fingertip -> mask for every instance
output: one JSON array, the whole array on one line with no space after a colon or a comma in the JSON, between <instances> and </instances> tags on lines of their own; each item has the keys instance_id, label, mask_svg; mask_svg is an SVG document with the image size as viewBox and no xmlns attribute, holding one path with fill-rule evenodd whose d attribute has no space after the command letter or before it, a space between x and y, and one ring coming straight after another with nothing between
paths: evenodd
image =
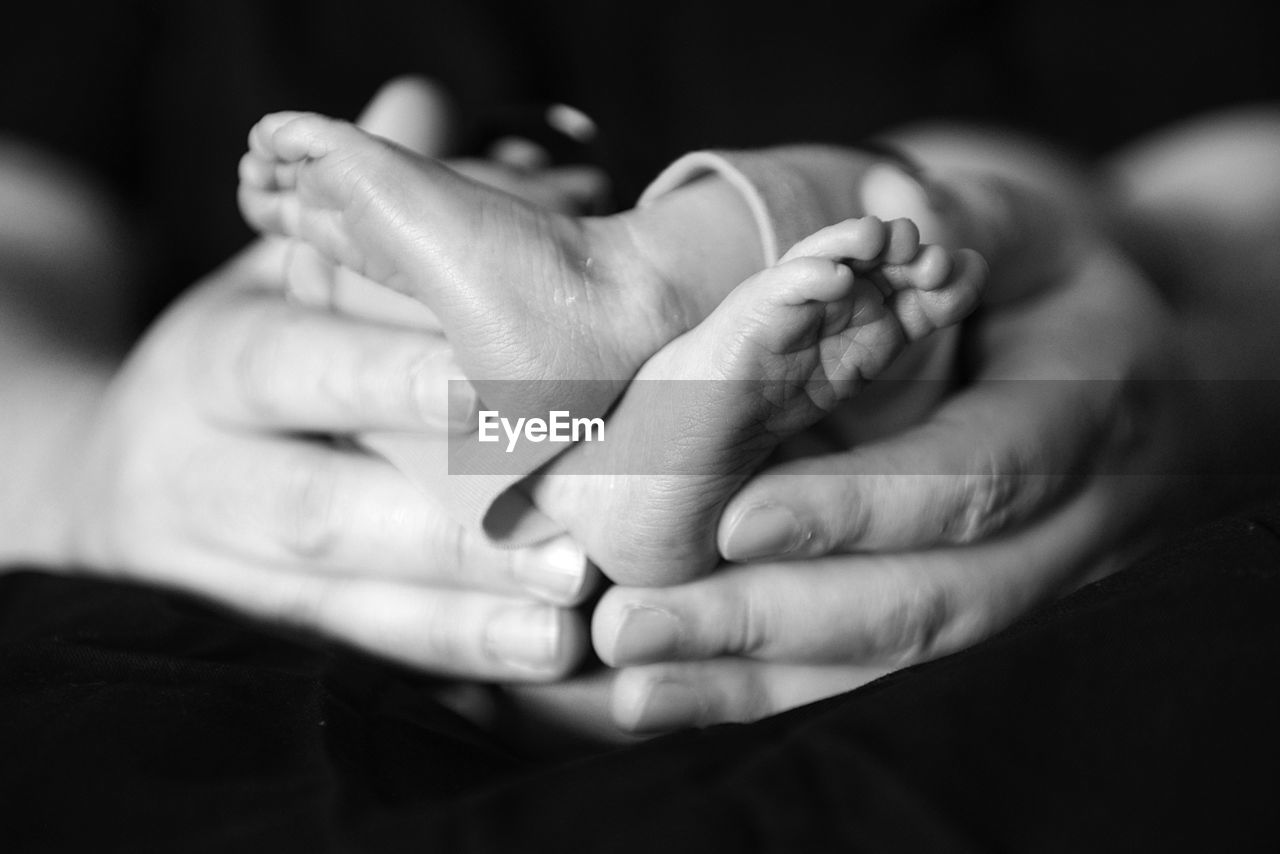
<instances>
[{"instance_id":1,"label":"fingertip","mask_svg":"<svg viewBox=\"0 0 1280 854\"><path fill-rule=\"evenodd\" d=\"M506 607L494 614L486 624L483 634L483 647L488 655L504 672L502 677L520 681L550 681L563 678L581 663L587 649L587 636L579 616L571 610L551 606L526 604Z\"/></svg>"},{"instance_id":2,"label":"fingertip","mask_svg":"<svg viewBox=\"0 0 1280 854\"><path fill-rule=\"evenodd\" d=\"M610 710L615 723L623 731L634 734L650 734L699 725L708 715L708 705L698 688L685 680L664 675L661 670L633 669L622 671L615 680Z\"/></svg>"},{"instance_id":3,"label":"fingertip","mask_svg":"<svg viewBox=\"0 0 1280 854\"><path fill-rule=\"evenodd\" d=\"M494 142L487 151L487 158L519 172L530 172L548 168L551 164L551 157L546 148L527 138L514 136L505 136Z\"/></svg>"},{"instance_id":4,"label":"fingertip","mask_svg":"<svg viewBox=\"0 0 1280 854\"><path fill-rule=\"evenodd\" d=\"M390 80L379 89L361 115L357 124L367 132L387 139L422 156L436 158L444 156L451 147L455 124L453 103L446 90L428 78L418 75L403 75Z\"/></svg>"},{"instance_id":5,"label":"fingertip","mask_svg":"<svg viewBox=\"0 0 1280 854\"><path fill-rule=\"evenodd\" d=\"M553 604L568 606L579 604L594 591L601 577L599 571L586 556L582 548L568 535L563 535L545 543L512 553L515 573L529 593Z\"/></svg>"},{"instance_id":6,"label":"fingertip","mask_svg":"<svg viewBox=\"0 0 1280 854\"><path fill-rule=\"evenodd\" d=\"M815 538L814 525L789 504L771 500L749 503L745 502L729 508L723 516L717 532L717 542L722 557L733 562L748 562L794 556L806 550Z\"/></svg>"},{"instance_id":7,"label":"fingertip","mask_svg":"<svg viewBox=\"0 0 1280 854\"><path fill-rule=\"evenodd\" d=\"M589 633L580 615L574 611L566 608L559 608L557 612L560 628L560 639L551 663L551 679L563 679L579 667L584 660L589 648Z\"/></svg>"},{"instance_id":8,"label":"fingertip","mask_svg":"<svg viewBox=\"0 0 1280 854\"><path fill-rule=\"evenodd\" d=\"M672 660L681 656L688 629L680 614L673 608L654 602L652 595L615 587L604 595L593 614L591 629L593 645L600 659L614 668Z\"/></svg>"}]
</instances>

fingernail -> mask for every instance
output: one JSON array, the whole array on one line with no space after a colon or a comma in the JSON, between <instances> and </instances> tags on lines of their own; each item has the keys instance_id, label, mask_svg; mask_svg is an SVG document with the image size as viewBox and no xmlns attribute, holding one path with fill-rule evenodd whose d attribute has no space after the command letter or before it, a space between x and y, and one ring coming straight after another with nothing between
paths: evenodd
<instances>
[{"instance_id":1,"label":"fingernail","mask_svg":"<svg viewBox=\"0 0 1280 854\"><path fill-rule=\"evenodd\" d=\"M559 657L560 632L559 615L554 609L545 607L514 607L498 613L486 627L484 641L486 649L492 657L517 669L539 671L547 670L555 664Z\"/></svg>"},{"instance_id":2,"label":"fingernail","mask_svg":"<svg viewBox=\"0 0 1280 854\"><path fill-rule=\"evenodd\" d=\"M789 508L775 505L760 505L746 510L732 525L725 540L723 557L731 561L746 561L783 556L796 550L812 536Z\"/></svg>"},{"instance_id":3,"label":"fingernail","mask_svg":"<svg viewBox=\"0 0 1280 854\"><path fill-rule=\"evenodd\" d=\"M470 433L477 429L480 404L478 395L470 382L464 379L449 379L448 384L448 424L450 432L459 433Z\"/></svg>"},{"instance_id":4,"label":"fingernail","mask_svg":"<svg viewBox=\"0 0 1280 854\"><path fill-rule=\"evenodd\" d=\"M638 714L632 726L634 730L644 732L669 730L701 723L705 712L705 707L698 693L690 686L682 682L671 680L661 680L652 685L646 697L642 700Z\"/></svg>"},{"instance_id":5,"label":"fingernail","mask_svg":"<svg viewBox=\"0 0 1280 854\"><path fill-rule=\"evenodd\" d=\"M644 605L628 605L625 610L616 636L613 653L614 665L619 666L669 660L679 647L683 628L678 617L667 610Z\"/></svg>"},{"instance_id":6,"label":"fingernail","mask_svg":"<svg viewBox=\"0 0 1280 854\"><path fill-rule=\"evenodd\" d=\"M581 593L588 575L588 561L584 551L567 534L538 546L525 550L518 558L515 571L530 591L557 603L566 604L575 600Z\"/></svg>"}]
</instances>

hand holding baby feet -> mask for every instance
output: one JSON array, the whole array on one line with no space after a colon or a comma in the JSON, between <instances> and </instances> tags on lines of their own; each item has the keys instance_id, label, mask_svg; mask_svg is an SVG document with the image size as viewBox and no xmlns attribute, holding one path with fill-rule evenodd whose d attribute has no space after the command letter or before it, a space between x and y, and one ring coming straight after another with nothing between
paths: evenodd
<instances>
[{"instance_id":1,"label":"hand holding baby feet","mask_svg":"<svg viewBox=\"0 0 1280 854\"><path fill-rule=\"evenodd\" d=\"M646 363L609 418L607 441L575 447L530 484L537 506L568 529L609 577L629 585L671 584L703 573L717 563L716 526L726 502L784 438L813 424L887 368L908 344L962 319L975 307L986 279L986 262L969 249L953 253L931 245L921 246L916 228L903 219L887 224L869 216L825 228L797 244L777 264L744 281L702 323L665 347Z\"/></svg>"}]
</instances>

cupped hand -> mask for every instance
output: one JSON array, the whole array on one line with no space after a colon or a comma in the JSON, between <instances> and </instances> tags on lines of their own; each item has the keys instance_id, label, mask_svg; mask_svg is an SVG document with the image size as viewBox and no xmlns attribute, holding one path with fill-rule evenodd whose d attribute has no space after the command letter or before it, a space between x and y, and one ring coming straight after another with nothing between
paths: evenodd
<instances>
[{"instance_id":1,"label":"cupped hand","mask_svg":"<svg viewBox=\"0 0 1280 854\"><path fill-rule=\"evenodd\" d=\"M285 298L286 244L257 243L192 290L153 327L122 368L98 411L81 469L74 537L78 562L86 567L195 592L254 616L292 623L423 668L479 679L550 679L569 671L586 647L581 619L569 607L588 591L591 573L581 551L565 537L523 552L497 549L461 530L440 507L387 464L340 438L375 430L448 431L447 379L459 376L443 339L414 328L341 316ZM384 91L366 117L372 129L408 145L435 102L430 88L403 80Z\"/></svg>"},{"instance_id":2,"label":"cupped hand","mask_svg":"<svg viewBox=\"0 0 1280 854\"><path fill-rule=\"evenodd\" d=\"M1173 316L1142 274L1100 236L1082 245L1075 264L1051 288L992 307L967 329L974 378L917 428L849 449L785 462L758 475L733 498L722 518L719 541L730 564L706 578L666 589L614 587L605 594L593 616L594 645L605 663L621 668L612 685L611 715L624 730L653 731L697 724L750 720L857 686L886 672L963 648L994 633L1037 605L1133 558L1184 496L1190 468L1181 467L1195 438Z\"/></svg>"}]
</instances>

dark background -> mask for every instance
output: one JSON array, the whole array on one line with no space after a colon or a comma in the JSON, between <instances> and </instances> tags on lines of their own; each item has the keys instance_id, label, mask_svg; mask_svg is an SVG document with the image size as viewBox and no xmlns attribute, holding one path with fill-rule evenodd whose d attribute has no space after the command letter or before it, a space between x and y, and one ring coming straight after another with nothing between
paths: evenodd
<instances>
[{"instance_id":1,"label":"dark background","mask_svg":"<svg viewBox=\"0 0 1280 854\"><path fill-rule=\"evenodd\" d=\"M916 119L952 118L1006 125L1034 132L1084 156L1102 153L1151 129L1208 109L1280 95L1280 59L1265 3L1232 0L1162 3L995 2L779 0L775 3L665 0L625 3L590 0L424 0L417 2L314 0L128 0L108 3L35 2L9 12L0 63L0 127L88 163L133 204L150 239L150 292L138 321L250 238L234 205L235 169L248 129L265 111L302 108L352 118L381 82L394 75L418 71L440 80L456 97L465 123L459 147L473 149L482 136L534 114L536 105L562 101L588 112L603 131L590 156L610 172L618 203L627 206L663 165L686 151L707 147L750 147L798 141L856 143L872 133Z\"/></svg>"}]
</instances>

